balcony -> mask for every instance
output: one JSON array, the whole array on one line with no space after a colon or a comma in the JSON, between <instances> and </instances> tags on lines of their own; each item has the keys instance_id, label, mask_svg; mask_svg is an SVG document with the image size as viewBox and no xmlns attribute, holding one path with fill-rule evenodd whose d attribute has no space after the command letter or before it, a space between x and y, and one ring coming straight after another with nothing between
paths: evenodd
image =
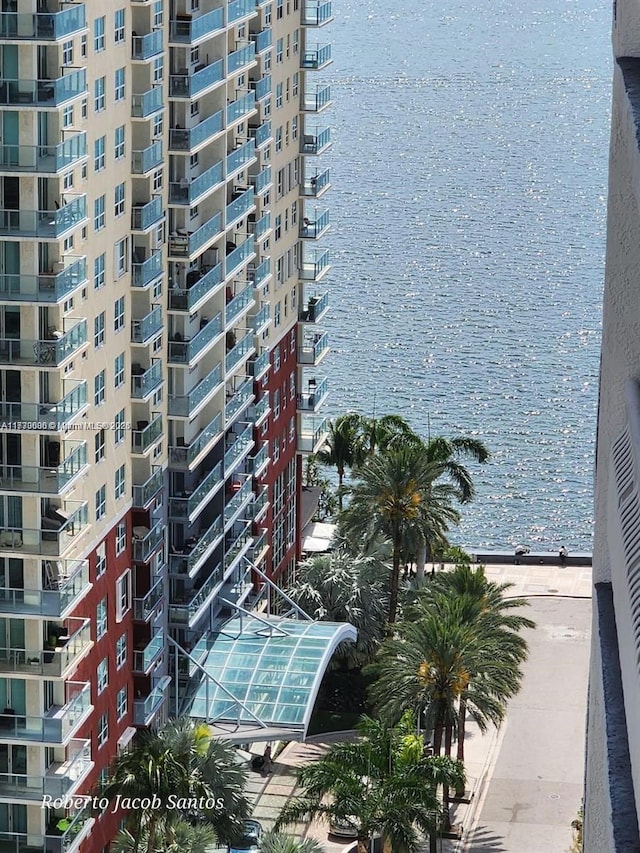
<instances>
[{"instance_id":1,"label":"balcony","mask_svg":"<svg viewBox=\"0 0 640 853\"><path fill-rule=\"evenodd\" d=\"M10 429L46 431L56 432L61 430L87 407L87 385L85 380L76 382L68 379L68 384L73 386L69 392L58 402L24 403L0 402L0 429Z\"/></svg>"},{"instance_id":2,"label":"balcony","mask_svg":"<svg viewBox=\"0 0 640 853\"><path fill-rule=\"evenodd\" d=\"M254 198L254 192L253 188L249 188L238 193L230 203L226 206L225 213L225 227L228 227L245 217L255 207Z\"/></svg>"},{"instance_id":3,"label":"balcony","mask_svg":"<svg viewBox=\"0 0 640 853\"><path fill-rule=\"evenodd\" d=\"M160 658L164 651L165 645L164 630L159 630L154 635L146 646L142 649L138 649L134 650L133 663L133 670L134 674L147 675Z\"/></svg>"},{"instance_id":4,"label":"balcony","mask_svg":"<svg viewBox=\"0 0 640 853\"><path fill-rule=\"evenodd\" d=\"M208 502L224 483L222 476L222 464L220 461L210 472L205 475L195 490L190 494L183 493L183 496L170 496L168 515L170 520L174 522L192 522L204 508Z\"/></svg>"},{"instance_id":5,"label":"balcony","mask_svg":"<svg viewBox=\"0 0 640 853\"><path fill-rule=\"evenodd\" d=\"M132 266L132 287L146 288L163 273L162 266L162 254L160 251L154 252L146 260L136 261L137 257L136 250L134 250Z\"/></svg>"},{"instance_id":6,"label":"balcony","mask_svg":"<svg viewBox=\"0 0 640 853\"><path fill-rule=\"evenodd\" d=\"M0 491L5 492L28 492L36 494L61 494L79 474L87 469L87 454L86 441L77 444L60 465L51 468L23 465L0 465Z\"/></svg>"},{"instance_id":7,"label":"balcony","mask_svg":"<svg viewBox=\"0 0 640 853\"><path fill-rule=\"evenodd\" d=\"M254 138L256 149L259 148L268 143L271 138L271 121L265 121L264 123L258 126L249 126L249 135Z\"/></svg>"},{"instance_id":8,"label":"balcony","mask_svg":"<svg viewBox=\"0 0 640 853\"><path fill-rule=\"evenodd\" d=\"M133 558L135 562L142 563L147 563L152 555L164 542L164 534L165 528L163 523L159 520L151 530L141 526L133 528Z\"/></svg>"},{"instance_id":9,"label":"balcony","mask_svg":"<svg viewBox=\"0 0 640 853\"><path fill-rule=\"evenodd\" d=\"M132 230L145 232L160 221L164 214L161 196L156 196L145 204L134 204L132 207Z\"/></svg>"},{"instance_id":10,"label":"balcony","mask_svg":"<svg viewBox=\"0 0 640 853\"><path fill-rule=\"evenodd\" d=\"M63 301L71 293L87 281L86 266L86 259L82 257L77 259L63 270L57 273L44 273L40 275L0 274L0 300L7 301L19 301L41 303L57 303Z\"/></svg>"},{"instance_id":11,"label":"balcony","mask_svg":"<svg viewBox=\"0 0 640 853\"><path fill-rule=\"evenodd\" d=\"M201 380L185 395L175 395L169 397L168 406L168 413L172 416L192 419L222 384L222 370L219 363L205 378Z\"/></svg>"},{"instance_id":12,"label":"balcony","mask_svg":"<svg viewBox=\"0 0 640 853\"><path fill-rule=\"evenodd\" d=\"M76 668L79 662L88 652L92 646L90 630L90 619L81 619L72 617L65 620L71 635L65 639L65 645L54 648L32 649L0 648L0 673L12 673L29 674L49 678L57 678L66 677L71 670Z\"/></svg>"},{"instance_id":13,"label":"balcony","mask_svg":"<svg viewBox=\"0 0 640 853\"><path fill-rule=\"evenodd\" d=\"M301 138L300 153L304 155L320 155L326 152L331 147L331 139L330 128L327 127L313 131L305 131Z\"/></svg>"},{"instance_id":14,"label":"balcony","mask_svg":"<svg viewBox=\"0 0 640 853\"><path fill-rule=\"evenodd\" d=\"M234 525L225 542L225 571L228 572L238 565L241 557L247 553L253 542L253 537L251 531L251 522L242 523L242 521ZM228 581L221 591L220 598L229 602L240 603L237 597L234 597L234 587L235 589L238 581ZM244 590L248 595L249 589Z\"/></svg>"},{"instance_id":15,"label":"balcony","mask_svg":"<svg viewBox=\"0 0 640 853\"><path fill-rule=\"evenodd\" d=\"M193 18L189 15L182 15L178 18L170 21L170 42L176 44L193 44L223 29L225 25L223 8L219 8Z\"/></svg>"},{"instance_id":16,"label":"balcony","mask_svg":"<svg viewBox=\"0 0 640 853\"><path fill-rule=\"evenodd\" d=\"M300 412L317 412L325 401L328 395L328 379L325 377L318 381L314 379L308 380L308 392L298 394L297 401L297 410Z\"/></svg>"},{"instance_id":17,"label":"balcony","mask_svg":"<svg viewBox=\"0 0 640 853\"><path fill-rule=\"evenodd\" d=\"M266 258L256 267L252 269L250 265L248 271L248 276L253 283L254 288L258 289L268 282L271 276L270 258Z\"/></svg>"},{"instance_id":18,"label":"balcony","mask_svg":"<svg viewBox=\"0 0 640 853\"><path fill-rule=\"evenodd\" d=\"M300 107L303 112L309 112L318 113L330 106L331 102L330 86L326 86L318 87L314 90L308 92L304 92L301 101Z\"/></svg>"},{"instance_id":19,"label":"balcony","mask_svg":"<svg viewBox=\"0 0 640 853\"><path fill-rule=\"evenodd\" d=\"M309 219L308 217L304 217L300 224L299 236L303 239L315 240L323 236L329 230L329 209L316 213L314 219Z\"/></svg>"},{"instance_id":20,"label":"balcony","mask_svg":"<svg viewBox=\"0 0 640 853\"><path fill-rule=\"evenodd\" d=\"M12 714L0 714L0 740L12 740L41 743L65 744L88 717L93 709L90 693L90 682L68 682L65 686L66 701L63 706L53 705L41 716L28 716Z\"/></svg>"},{"instance_id":21,"label":"balcony","mask_svg":"<svg viewBox=\"0 0 640 853\"><path fill-rule=\"evenodd\" d=\"M134 702L134 712L133 721L135 726L145 727L149 726L169 695L169 687L172 679L168 676L163 676L145 699L136 699Z\"/></svg>"},{"instance_id":22,"label":"balcony","mask_svg":"<svg viewBox=\"0 0 640 853\"><path fill-rule=\"evenodd\" d=\"M132 373L131 380L131 397L135 399L146 399L163 383L162 366L161 360L156 360L150 367L145 369L140 365L134 362L131 366Z\"/></svg>"},{"instance_id":23,"label":"balcony","mask_svg":"<svg viewBox=\"0 0 640 853\"><path fill-rule=\"evenodd\" d=\"M302 26L313 27L318 27L323 26L333 21L331 0L302 0L301 21Z\"/></svg>"},{"instance_id":24,"label":"balcony","mask_svg":"<svg viewBox=\"0 0 640 853\"><path fill-rule=\"evenodd\" d=\"M82 68L55 79L13 79L3 78L0 82L0 106L56 108L71 100L79 97L87 92L86 69Z\"/></svg>"},{"instance_id":25,"label":"balcony","mask_svg":"<svg viewBox=\"0 0 640 853\"><path fill-rule=\"evenodd\" d=\"M262 378L270 367L270 358L269 351L265 349L260 355L248 362L248 372L256 381Z\"/></svg>"},{"instance_id":26,"label":"balcony","mask_svg":"<svg viewBox=\"0 0 640 853\"><path fill-rule=\"evenodd\" d=\"M328 168L321 171L317 171L305 178L301 187L301 195L306 198L318 198L330 188L329 171Z\"/></svg>"},{"instance_id":27,"label":"balcony","mask_svg":"<svg viewBox=\"0 0 640 853\"><path fill-rule=\"evenodd\" d=\"M304 51L301 57L301 68L309 70L319 70L325 67L331 63L331 44L319 45L314 49Z\"/></svg>"},{"instance_id":28,"label":"balcony","mask_svg":"<svg viewBox=\"0 0 640 853\"><path fill-rule=\"evenodd\" d=\"M267 328L270 322L270 304L266 302L257 313L249 318L248 325L252 330L254 335L261 335Z\"/></svg>"},{"instance_id":29,"label":"balcony","mask_svg":"<svg viewBox=\"0 0 640 853\"><path fill-rule=\"evenodd\" d=\"M230 0L227 9L227 15L228 25L244 17L250 16L255 13L256 5L255 0Z\"/></svg>"},{"instance_id":30,"label":"balcony","mask_svg":"<svg viewBox=\"0 0 640 853\"><path fill-rule=\"evenodd\" d=\"M163 163L163 150L161 141L155 141L145 149L132 151L132 157L131 170L134 175L144 175L151 171Z\"/></svg>"},{"instance_id":31,"label":"balcony","mask_svg":"<svg viewBox=\"0 0 640 853\"><path fill-rule=\"evenodd\" d=\"M322 446L326 440L329 433L329 419L310 416L303 416L301 419L301 427L298 434L298 450L302 453L316 453Z\"/></svg>"},{"instance_id":32,"label":"balcony","mask_svg":"<svg viewBox=\"0 0 640 853\"><path fill-rule=\"evenodd\" d=\"M133 344L144 344L150 340L160 332L163 328L163 315L161 306L156 306L146 315L140 319L133 319L131 323L131 340Z\"/></svg>"},{"instance_id":33,"label":"balcony","mask_svg":"<svg viewBox=\"0 0 640 853\"><path fill-rule=\"evenodd\" d=\"M34 833L0 832L0 844L4 853L77 853L81 842L88 836L90 830L94 823L91 813L90 805L69 817L70 824L62 834L50 835L41 835Z\"/></svg>"},{"instance_id":34,"label":"balcony","mask_svg":"<svg viewBox=\"0 0 640 853\"><path fill-rule=\"evenodd\" d=\"M188 287L186 290L174 287L169 291L169 311L187 312L191 314L198 310L202 302L210 297L223 282L222 269L222 264L220 263L207 271L197 270L191 271L187 276Z\"/></svg>"},{"instance_id":35,"label":"balcony","mask_svg":"<svg viewBox=\"0 0 640 853\"><path fill-rule=\"evenodd\" d=\"M265 529L258 537L254 537L254 540L248 554L248 559L256 566L265 555L265 552L268 547L268 541L267 532Z\"/></svg>"},{"instance_id":36,"label":"balcony","mask_svg":"<svg viewBox=\"0 0 640 853\"><path fill-rule=\"evenodd\" d=\"M146 623L149 621L157 609L164 596L164 582L161 577L142 598L134 598L134 620Z\"/></svg>"},{"instance_id":37,"label":"balcony","mask_svg":"<svg viewBox=\"0 0 640 853\"><path fill-rule=\"evenodd\" d=\"M224 63L221 59L205 66L201 66L192 74L187 73L169 76L169 97L176 99L192 99L200 96L213 86L224 81Z\"/></svg>"},{"instance_id":38,"label":"balcony","mask_svg":"<svg viewBox=\"0 0 640 853\"><path fill-rule=\"evenodd\" d=\"M226 176L229 177L234 173L245 168L254 161L256 157L255 150L256 145L254 139L249 139L233 151L227 155L226 162Z\"/></svg>"},{"instance_id":39,"label":"balcony","mask_svg":"<svg viewBox=\"0 0 640 853\"><path fill-rule=\"evenodd\" d=\"M203 452L209 449L215 439L221 437L222 418L219 412L213 419L198 435L188 446L169 446L169 464L171 468L190 469L198 459Z\"/></svg>"},{"instance_id":40,"label":"balcony","mask_svg":"<svg viewBox=\"0 0 640 853\"><path fill-rule=\"evenodd\" d=\"M53 337L39 340L25 338L15 339L0 338L0 364L21 365L48 365L53 367L58 366L81 349L87 342L87 325L86 320L79 320L71 330L64 334L56 332L61 337Z\"/></svg>"},{"instance_id":41,"label":"balcony","mask_svg":"<svg viewBox=\"0 0 640 853\"><path fill-rule=\"evenodd\" d=\"M68 749L69 757L64 763L56 762L49 767L43 776L6 773L0 773L0 797L9 798L14 802L27 801L41 801L44 796L49 796L55 799L72 795L86 777L93 766L91 759L90 740L72 741Z\"/></svg>"},{"instance_id":42,"label":"balcony","mask_svg":"<svg viewBox=\"0 0 640 853\"><path fill-rule=\"evenodd\" d=\"M258 55L272 47L273 40L272 39L272 28L267 28L258 33L251 33L250 38L255 42L255 51Z\"/></svg>"},{"instance_id":43,"label":"balcony","mask_svg":"<svg viewBox=\"0 0 640 853\"><path fill-rule=\"evenodd\" d=\"M223 182L223 162L219 161L204 172L193 179L185 178L178 182L170 182L169 187L169 203L192 206L201 198L206 195Z\"/></svg>"},{"instance_id":44,"label":"balcony","mask_svg":"<svg viewBox=\"0 0 640 853\"><path fill-rule=\"evenodd\" d=\"M272 184L271 166L267 166L258 175L250 177L250 182L254 188L255 194L259 196L266 192Z\"/></svg>"},{"instance_id":45,"label":"balcony","mask_svg":"<svg viewBox=\"0 0 640 853\"><path fill-rule=\"evenodd\" d=\"M207 322L193 338L181 341L176 341L175 336L168 342L168 363L188 366L192 366L203 353L219 338L223 331L222 314L218 315Z\"/></svg>"},{"instance_id":46,"label":"balcony","mask_svg":"<svg viewBox=\"0 0 640 853\"><path fill-rule=\"evenodd\" d=\"M312 251L305 255L302 261L299 271L299 279L303 281L319 281L328 271L330 267L328 250Z\"/></svg>"},{"instance_id":47,"label":"balcony","mask_svg":"<svg viewBox=\"0 0 640 853\"><path fill-rule=\"evenodd\" d=\"M246 506L249 501L253 500L252 481L249 476L242 485L238 487L234 495L226 503L224 509L224 518L225 528L229 525Z\"/></svg>"},{"instance_id":48,"label":"balcony","mask_svg":"<svg viewBox=\"0 0 640 853\"><path fill-rule=\"evenodd\" d=\"M245 118L246 116L255 111L255 93L251 91L242 96L232 103L227 105L226 111L227 121L227 125L236 124Z\"/></svg>"},{"instance_id":49,"label":"balcony","mask_svg":"<svg viewBox=\"0 0 640 853\"><path fill-rule=\"evenodd\" d=\"M269 212L267 212L255 222L249 222L249 230L253 235L256 242L262 241L268 234L271 229L271 216Z\"/></svg>"},{"instance_id":50,"label":"balcony","mask_svg":"<svg viewBox=\"0 0 640 853\"><path fill-rule=\"evenodd\" d=\"M247 407L248 404L253 401L254 397L253 388L253 379L251 378L242 383L239 388L231 392L227 392L227 396L225 408L225 421L228 426L237 414Z\"/></svg>"},{"instance_id":51,"label":"balcony","mask_svg":"<svg viewBox=\"0 0 640 853\"><path fill-rule=\"evenodd\" d=\"M39 616L51 618L63 618L84 596L91 587L89 581L88 560L70 560L57 563L50 563L52 576L45 589L0 588L0 613L16 616Z\"/></svg>"},{"instance_id":52,"label":"balcony","mask_svg":"<svg viewBox=\"0 0 640 853\"><path fill-rule=\"evenodd\" d=\"M272 88L272 79L270 75L267 75L258 80L249 82L255 94L255 101L259 102L261 101L271 94Z\"/></svg>"},{"instance_id":53,"label":"balcony","mask_svg":"<svg viewBox=\"0 0 640 853\"><path fill-rule=\"evenodd\" d=\"M140 420L137 425L138 429L132 431L132 453L144 455L159 439L163 434L164 430L162 414L155 414L150 424Z\"/></svg>"},{"instance_id":54,"label":"balcony","mask_svg":"<svg viewBox=\"0 0 640 853\"><path fill-rule=\"evenodd\" d=\"M271 412L268 393L263 393L262 397L254 403L253 407L250 407L248 416L255 426L260 426L265 417Z\"/></svg>"},{"instance_id":55,"label":"balcony","mask_svg":"<svg viewBox=\"0 0 640 853\"><path fill-rule=\"evenodd\" d=\"M230 473L241 459L249 452L254 445L253 434L253 424L243 424L241 423L233 428L238 429L242 431L236 433L232 433L227 437L226 446L226 451L224 457L224 463L225 475Z\"/></svg>"},{"instance_id":56,"label":"balcony","mask_svg":"<svg viewBox=\"0 0 640 853\"><path fill-rule=\"evenodd\" d=\"M258 479L265 473L267 465L269 461L269 445L266 440L254 455L249 457L249 471L251 472L252 476ZM265 398L268 405L268 395L265 395Z\"/></svg>"},{"instance_id":57,"label":"balcony","mask_svg":"<svg viewBox=\"0 0 640 853\"><path fill-rule=\"evenodd\" d=\"M307 303L306 309L301 310L299 318L301 322L308 323L314 323L318 322L324 317L328 310L329 306L329 292L325 291L323 294L309 296Z\"/></svg>"},{"instance_id":58,"label":"balcony","mask_svg":"<svg viewBox=\"0 0 640 853\"><path fill-rule=\"evenodd\" d=\"M54 13L44 13L34 14L11 12L1 12L0 17L0 38L4 40L56 41L68 37L85 29L86 25L85 4L71 5L64 10Z\"/></svg>"},{"instance_id":59,"label":"balcony","mask_svg":"<svg viewBox=\"0 0 640 853\"><path fill-rule=\"evenodd\" d=\"M159 466L142 485L133 484L133 504L134 508L147 509L151 504L155 498L162 490L164 486L164 472Z\"/></svg>"},{"instance_id":60,"label":"balcony","mask_svg":"<svg viewBox=\"0 0 640 853\"><path fill-rule=\"evenodd\" d=\"M244 68L254 63L256 59L256 45L252 42L243 47L227 55L227 75L238 74Z\"/></svg>"},{"instance_id":61,"label":"balcony","mask_svg":"<svg viewBox=\"0 0 640 853\"><path fill-rule=\"evenodd\" d=\"M317 333L312 336L306 336L302 341L298 348L298 364L309 366L317 366L327 354L329 351L328 333Z\"/></svg>"},{"instance_id":62,"label":"balcony","mask_svg":"<svg viewBox=\"0 0 640 853\"><path fill-rule=\"evenodd\" d=\"M240 269L254 253L254 238L250 235L238 246L227 254L225 260L225 278L228 279L232 276L235 276Z\"/></svg>"},{"instance_id":63,"label":"balcony","mask_svg":"<svg viewBox=\"0 0 640 853\"><path fill-rule=\"evenodd\" d=\"M142 36L136 35L132 36L132 60L137 61L146 61L161 54L164 48L163 41L163 31L159 29Z\"/></svg>"},{"instance_id":64,"label":"balcony","mask_svg":"<svg viewBox=\"0 0 640 853\"><path fill-rule=\"evenodd\" d=\"M254 352L253 337L253 333L249 332L231 349L226 353L225 362L225 373L227 374L236 369L243 359L247 358Z\"/></svg>"},{"instance_id":65,"label":"balcony","mask_svg":"<svg viewBox=\"0 0 640 853\"><path fill-rule=\"evenodd\" d=\"M220 234L222 229L222 216L221 212L217 212L206 222L194 232L190 233L184 232L176 232L169 235L169 254L173 256L182 257L189 257L198 255L202 253L208 245L212 243Z\"/></svg>"},{"instance_id":66,"label":"balcony","mask_svg":"<svg viewBox=\"0 0 640 853\"><path fill-rule=\"evenodd\" d=\"M225 313L226 326L233 322L247 311L254 303L254 289L252 283L250 283L226 304Z\"/></svg>"},{"instance_id":67,"label":"balcony","mask_svg":"<svg viewBox=\"0 0 640 853\"><path fill-rule=\"evenodd\" d=\"M70 137L63 142L53 146L12 145L0 144L0 172L16 172L54 175L75 165L87 157L87 148L86 133L82 132Z\"/></svg>"},{"instance_id":68,"label":"balcony","mask_svg":"<svg viewBox=\"0 0 640 853\"><path fill-rule=\"evenodd\" d=\"M86 195L77 197L60 207L50 211L4 209L0 211L0 236L18 237L22 238L35 237L47 240L58 239L71 229L86 221L87 215Z\"/></svg>"},{"instance_id":69,"label":"balcony","mask_svg":"<svg viewBox=\"0 0 640 853\"><path fill-rule=\"evenodd\" d=\"M191 129L171 128L169 132L169 146L170 150L188 153L209 141L217 134L223 130L224 120L224 112L221 110L206 118Z\"/></svg>"},{"instance_id":70,"label":"balcony","mask_svg":"<svg viewBox=\"0 0 640 853\"><path fill-rule=\"evenodd\" d=\"M218 516L205 532L201 534L196 534L196 541L193 546L189 545L190 550L185 546L186 553L176 553L175 549L170 555L170 562L169 573L188 574L191 578L220 541L223 534L222 516Z\"/></svg>"},{"instance_id":71,"label":"balcony","mask_svg":"<svg viewBox=\"0 0 640 853\"><path fill-rule=\"evenodd\" d=\"M162 86L157 86L141 94L134 94L131 99L131 114L132 118L147 118L156 113L164 107Z\"/></svg>"},{"instance_id":72,"label":"balcony","mask_svg":"<svg viewBox=\"0 0 640 853\"><path fill-rule=\"evenodd\" d=\"M196 624L209 605L222 580L223 574L222 564L220 562L213 570L199 590L193 590L186 596L187 600L182 603L177 600L169 606L169 621L174 624L192 627ZM193 596L188 599L188 595Z\"/></svg>"}]
</instances>

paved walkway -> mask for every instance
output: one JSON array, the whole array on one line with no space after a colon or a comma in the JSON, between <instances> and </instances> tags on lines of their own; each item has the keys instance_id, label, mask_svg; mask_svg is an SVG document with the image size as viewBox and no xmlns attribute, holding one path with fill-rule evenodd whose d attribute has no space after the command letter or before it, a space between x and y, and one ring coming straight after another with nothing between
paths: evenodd
<instances>
[{"instance_id":1,"label":"paved walkway","mask_svg":"<svg viewBox=\"0 0 640 853\"><path fill-rule=\"evenodd\" d=\"M527 614L537 622L537 629L529 633L530 657L526 665L522 691L510 704L507 720L499 732L492 730L483 736L472 722L468 726L465 744L465 761L469 789L474 793L469 803L452 804L452 823L464 827L461 839L442 839L438 844L440 853L567 853L571 839L571 821L575 818L582 796L585 714L589 648L591 568L543 566L487 566L486 573L490 580L515 583L512 595L533 596ZM289 744L277 758L270 777L250 773L249 790L254 802L254 816L269 830L286 801L296 793L296 767L322 755L323 743ZM299 837L310 836L319 839L328 853L340 853L346 845L328 839L327 826L315 823L308 827L300 824L285 831ZM326 745L332 739L329 734L322 739Z\"/></svg>"}]
</instances>

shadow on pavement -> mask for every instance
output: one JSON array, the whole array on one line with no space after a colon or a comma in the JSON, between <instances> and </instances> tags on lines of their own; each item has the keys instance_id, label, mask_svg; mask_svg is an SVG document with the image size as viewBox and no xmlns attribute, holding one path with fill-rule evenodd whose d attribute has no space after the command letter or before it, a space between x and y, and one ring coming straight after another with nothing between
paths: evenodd
<instances>
[{"instance_id":1,"label":"shadow on pavement","mask_svg":"<svg viewBox=\"0 0 640 853\"><path fill-rule=\"evenodd\" d=\"M502 838L490 832L484 828L478 827L474 832L469 843L466 848L469 853L507 853Z\"/></svg>"}]
</instances>

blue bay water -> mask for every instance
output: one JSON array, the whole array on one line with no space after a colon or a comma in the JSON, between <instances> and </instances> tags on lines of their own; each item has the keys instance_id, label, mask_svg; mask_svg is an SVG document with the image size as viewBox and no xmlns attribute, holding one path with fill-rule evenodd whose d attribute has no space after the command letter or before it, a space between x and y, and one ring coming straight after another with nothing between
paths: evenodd
<instances>
[{"instance_id":1,"label":"blue bay water","mask_svg":"<svg viewBox=\"0 0 640 853\"><path fill-rule=\"evenodd\" d=\"M331 84L334 107L318 124L331 123L334 148L326 160L331 170L331 232L324 242L332 254L329 374L332 388L329 416L353 409L366 413L401 412L422 434L470 434L482 438L494 453L491 464L474 469L478 495L452 538L473 547L510 548L519 541L543 549L591 550L592 488L603 271L611 74L609 5L598 0L549 0L544 4L521 1L407 0L401 4L370 0L333 0L336 21L326 33L333 43L334 64L318 78Z\"/></svg>"}]
</instances>

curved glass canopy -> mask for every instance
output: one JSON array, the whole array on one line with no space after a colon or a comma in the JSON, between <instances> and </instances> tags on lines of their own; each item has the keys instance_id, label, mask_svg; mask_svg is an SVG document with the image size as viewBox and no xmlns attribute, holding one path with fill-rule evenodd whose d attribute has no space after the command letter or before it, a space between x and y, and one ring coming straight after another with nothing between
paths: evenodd
<instances>
[{"instance_id":1,"label":"curved glass canopy","mask_svg":"<svg viewBox=\"0 0 640 853\"><path fill-rule=\"evenodd\" d=\"M239 735L241 729L247 738L249 730L259 735L250 739L269 739L269 732L285 730L291 736L305 737L315 700L326 668L337 646L344 641L355 641L357 633L353 626L343 623L318 622L247 615L229 620L215 639L202 665L205 671L189 712L190 716L202 719L229 732L229 723Z\"/></svg>"}]
</instances>

